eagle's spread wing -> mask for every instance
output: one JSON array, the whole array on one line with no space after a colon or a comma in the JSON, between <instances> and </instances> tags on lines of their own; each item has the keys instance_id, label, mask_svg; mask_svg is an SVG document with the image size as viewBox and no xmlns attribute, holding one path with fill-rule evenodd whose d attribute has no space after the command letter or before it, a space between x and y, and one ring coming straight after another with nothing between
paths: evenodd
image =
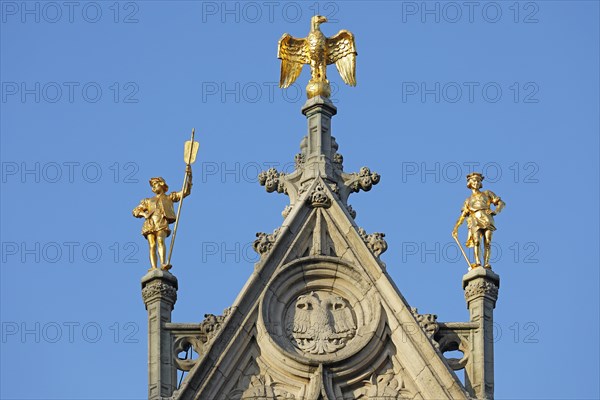
<instances>
[{"instance_id":1,"label":"eagle's spread wing","mask_svg":"<svg viewBox=\"0 0 600 400\"><path fill-rule=\"evenodd\" d=\"M310 314L312 310L313 302L310 296L300 296L297 301L293 321L292 332L295 333L304 334L310 329L311 325L311 321Z\"/></svg>"},{"instance_id":2,"label":"eagle's spread wing","mask_svg":"<svg viewBox=\"0 0 600 400\"><path fill-rule=\"evenodd\" d=\"M290 34L285 33L278 42L278 58L282 60L281 67L280 82L279 86L283 88L287 88L297 79L301 72L303 64L309 64L306 40L305 38L300 39L292 37Z\"/></svg>"},{"instance_id":3,"label":"eagle's spread wing","mask_svg":"<svg viewBox=\"0 0 600 400\"><path fill-rule=\"evenodd\" d=\"M332 314L334 321L334 329L336 333L346 333L355 330L356 328L352 314L351 310L347 307L345 301L339 297L336 297L332 302L331 314Z\"/></svg>"},{"instance_id":4,"label":"eagle's spread wing","mask_svg":"<svg viewBox=\"0 0 600 400\"><path fill-rule=\"evenodd\" d=\"M331 64L335 63L338 70L344 82L351 86L356 86L356 58L357 54L354 37L352 33L346 30L341 30L334 36L327 38L328 53L327 56L327 64Z\"/></svg>"}]
</instances>

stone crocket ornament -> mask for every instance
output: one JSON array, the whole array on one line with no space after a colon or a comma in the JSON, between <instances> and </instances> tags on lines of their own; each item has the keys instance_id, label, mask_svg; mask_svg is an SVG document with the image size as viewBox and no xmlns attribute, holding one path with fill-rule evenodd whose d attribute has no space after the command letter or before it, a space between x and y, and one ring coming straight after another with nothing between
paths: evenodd
<instances>
[{"instance_id":1,"label":"stone crocket ornament","mask_svg":"<svg viewBox=\"0 0 600 400\"><path fill-rule=\"evenodd\" d=\"M490 261L491 242L493 233L496 229L493 216L499 214L506 204L497 195L488 190L480 191L484 179L483 174L476 172L467 175L467 188L471 189L472 193L470 197L466 199L463 205L460 216L455 225L452 234L469 266L469 270L478 267L491 268ZM474 263L470 262L458 239L458 227L467 219L468 233L466 246L474 249ZM481 254L481 245L483 245L484 251L482 261ZM492 204L496 207L494 209L490 208Z\"/></svg>"},{"instance_id":2,"label":"stone crocket ornament","mask_svg":"<svg viewBox=\"0 0 600 400\"><path fill-rule=\"evenodd\" d=\"M340 30L335 36L328 38L321 32L319 27L321 23L327 22L327 17L316 15L311 18L311 30L306 38L294 38L286 32L278 42L278 57L281 61L280 88L286 88L296 81L305 63L311 66L311 78L306 88L308 99L317 96L329 97L331 92L330 85L326 75L326 66L335 63L338 70L344 82L351 86L356 86L356 59L357 53L353 34L346 30Z\"/></svg>"}]
</instances>

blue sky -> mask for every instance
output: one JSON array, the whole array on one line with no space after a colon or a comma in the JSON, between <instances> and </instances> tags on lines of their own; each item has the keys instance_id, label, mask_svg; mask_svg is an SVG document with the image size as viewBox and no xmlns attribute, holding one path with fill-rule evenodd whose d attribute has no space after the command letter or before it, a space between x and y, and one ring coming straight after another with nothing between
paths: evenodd
<instances>
[{"instance_id":1,"label":"blue sky","mask_svg":"<svg viewBox=\"0 0 600 400\"><path fill-rule=\"evenodd\" d=\"M198 323L206 312L218 314L231 304L258 261L250 246L258 231L270 232L281 224L287 196L266 193L255 178L259 171L273 166L289 172L307 123L301 114L308 69L288 91L278 89L277 39L285 32L304 38L315 11L331 19L321 29L329 36L344 28L355 33L358 51L356 89L343 85L335 68L328 68L338 112L331 125L348 172L365 165L381 174L382 180L371 192L351 195L349 202L357 212L356 222L370 232L384 232L390 249L381 257L409 304L423 313L436 313L440 321L465 321L468 317L460 282L466 268L449 236L467 192L464 176L475 169L486 174L485 187L500 195L508 206L496 220L494 268L502 280L496 311L496 395L498 399L595 399L599 397L599 198L599 5L594 1L472 2L194 2L190 1L74 2L0 2L1 152L1 358L0 398L5 399L140 399L146 397L146 316L138 282L148 268L146 243L130 210L151 194L147 179L161 174L174 189L181 186L184 170L182 147L194 126L201 147L194 168L194 192L186 201L173 259L180 292L172 320Z\"/></svg>"}]
</instances>

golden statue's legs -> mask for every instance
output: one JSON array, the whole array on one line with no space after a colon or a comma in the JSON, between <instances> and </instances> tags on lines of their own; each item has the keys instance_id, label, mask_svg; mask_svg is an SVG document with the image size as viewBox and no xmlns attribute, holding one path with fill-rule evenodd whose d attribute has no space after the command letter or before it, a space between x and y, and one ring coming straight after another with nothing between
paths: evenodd
<instances>
[{"instance_id":1,"label":"golden statue's legs","mask_svg":"<svg viewBox=\"0 0 600 400\"><path fill-rule=\"evenodd\" d=\"M330 97L331 91L329 83L326 77L326 64L321 65L317 60L311 60L310 67L311 65L311 79L308 83L306 89L307 93L307 97L310 98L317 96Z\"/></svg>"},{"instance_id":2,"label":"golden statue's legs","mask_svg":"<svg viewBox=\"0 0 600 400\"><path fill-rule=\"evenodd\" d=\"M311 59L310 61L311 73L311 80L315 81L316 82L322 82L326 80L326 67L325 63L321 60L315 59Z\"/></svg>"},{"instance_id":3,"label":"golden statue's legs","mask_svg":"<svg viewBox=\"0 0 600 400\"><path fill-rule=\"evenodd\" d=\"M481 265L481 250L479 238L478 236L474 243L473 251L474 249L474 255L475 267L480 267Z\"/></svg>"},{"instance_id":4,"label":"golden statue's legs","mask_svg":"<svg viewBox=\"0 0 600 400\"><path fill-rule=\"evenodd\" d=\"M165 240L167 236L166 231L160 231L156 233L148 234L147 237L149 245L149 252L151 265L151 269L157 269L157 258L160 258L161 266L166 269L166 247Z\"/></svg>"},{"instance_id":5,"label":"golden statue's legs","mask_svg":"<svg viewBox=\"0 0 600 400\"><path fill-rule=\"evenodd\" d=\"M160 258L161 266L166 266L166 249L165 240L167 236L166 231L162 230L157 233L158 251L159 256Z\"/></svg>"},{"instance_id":6,"label":"golden statue's legs","mask_svg":"<svg viewBox=\"0 0 600 400\"><path fill-rule=\"evenodd\" d=\"M326 73L326 66L324 63L319 66L319 77L321 81L326 82L327 82Z\"/></svg>"},{"instance_id":7,"label":"golden statue's legs","mask_svg":"<svg viewBox=\"0 0 600 400\"><path fill-rule=\"evenodd\" d=\"M147 237L149 245L149 253L150 257L151 267L153 269L157 268L157 264L156 243L156 238L155 234L148 234Z\"/></svg>"},{"instance_id":8,"label":"golden statue's legs","mask_svg":"<svg viewBox=\"0 0 600 400\"><path fill-rule=\"evenodd\" d=\"M491 268L491 266L489 262L490 261L491 253L491 247L492 235L493 231L489 230L485 230L484 247L484 267L487 268Z\"/></svg>"}]
</instances>

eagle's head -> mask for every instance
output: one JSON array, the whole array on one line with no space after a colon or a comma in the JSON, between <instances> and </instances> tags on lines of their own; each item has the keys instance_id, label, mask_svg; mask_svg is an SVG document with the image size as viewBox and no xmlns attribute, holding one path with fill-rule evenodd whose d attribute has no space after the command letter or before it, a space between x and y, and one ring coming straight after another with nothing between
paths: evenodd
<instances>
[{"instance_id":1,"label":"eagle's head","mask_svg":"<svg viewBox=\"0 0 600 400\"><path fill-rule=\"evenodd\" d=\"M316 15L311 18L311 31L314 31L319 30L319 25L328 21L326 17L320 15Z\"/></svg>"}]
</instances>

